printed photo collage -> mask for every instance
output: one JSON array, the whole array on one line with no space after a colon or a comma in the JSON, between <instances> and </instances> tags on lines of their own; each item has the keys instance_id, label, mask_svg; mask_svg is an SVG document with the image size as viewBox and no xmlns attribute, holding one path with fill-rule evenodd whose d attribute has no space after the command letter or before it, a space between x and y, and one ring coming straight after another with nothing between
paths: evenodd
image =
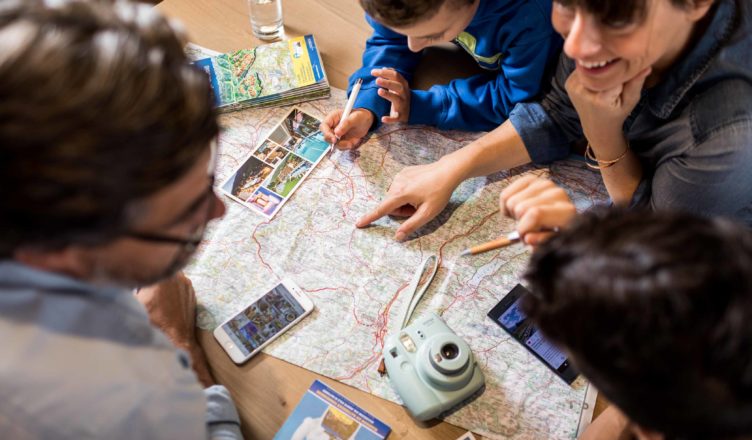
<instances>
[{"instance_id":1,"label":"printed photo collage","mask_svg":"<svg viewBox=\"0 0 752 440\"><path fill-rule=\"evenodd\" d=\"M330 146L324 139L319 129L320 121L296 108L286 116L221 187L222 191L235 200L271 219L292 195L328 150Z\"/></svg>"}]
</instances>

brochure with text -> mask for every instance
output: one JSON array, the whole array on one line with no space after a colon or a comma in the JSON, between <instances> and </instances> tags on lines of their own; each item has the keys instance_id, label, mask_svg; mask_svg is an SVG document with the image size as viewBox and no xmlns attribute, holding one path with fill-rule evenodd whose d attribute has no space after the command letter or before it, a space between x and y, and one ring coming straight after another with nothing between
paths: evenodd
<instances>
[{"instance_id":1,"label":"brochure with text","mask_svg":"<svg viewBox=\"0 0 752 440\"><path fill-rule=\"evenodd\" d=\"M293 412L287 419L279 432L275 435L274 440L371 440L386 439L391 431L389 427L379 420L375 418L323 383L316 380L307 391Z\"/></svg>"},{"instance_id":2,"label":"brochure with text","mask_svg":"<svg viewBox=\"0 0 752 440\"><path fill-rule=\"evenodd\" d=\"M313 35L308 35L287 40L197 60L195 64L205 70L209 76L216 100L216 104L220 111L230 111L244 108L288 105L304 101L330 96L330 88Z\"/></svg>"}]
</instances>

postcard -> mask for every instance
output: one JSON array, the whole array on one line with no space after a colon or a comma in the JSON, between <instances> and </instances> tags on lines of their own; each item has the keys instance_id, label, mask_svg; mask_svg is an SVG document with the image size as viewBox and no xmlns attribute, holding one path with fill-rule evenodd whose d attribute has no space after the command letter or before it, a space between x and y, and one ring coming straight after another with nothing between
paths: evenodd
<instances>
[{"instance_id":1,"label":"postcard","mask_svg":"<svg viewBox=\"0 0 752 440\"><path fill-rule=\"evenodd\" d=\"M330 148L330 144L325 141L319 129L320 121L295 107L253 151L231 176L221 186L221 190L230 197L271 220L294 193Z\"/></svg>"}]
</instances>

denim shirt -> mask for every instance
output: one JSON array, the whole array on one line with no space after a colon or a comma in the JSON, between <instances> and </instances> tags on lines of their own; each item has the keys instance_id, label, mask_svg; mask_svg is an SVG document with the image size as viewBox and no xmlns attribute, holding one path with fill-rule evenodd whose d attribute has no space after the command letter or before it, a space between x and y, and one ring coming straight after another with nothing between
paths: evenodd
<instances>
[{"instance_id":1,"label":"denim shirt","mask_svg":"<svg viewBox=\"0 0 752 440\"><path fill-rule=\"evenodd\" d=\"M748 0L718 0L709 12L712 16L704 33L658 84L642 92L641 100L625 122L624 133L643 168L643 179L633 197L632 206L648 206L654 209L682 210L704 215L730 215L752 226L752 8ZM534 162L549 162L568 156L572 141L584 138L578 116L563 86L576 65L572 60L562 55L550 92L541 103L520 104L513 111L509 119L522 138Z\"/></svg>"},{"instance_id":2,"label":"denim shirt","mask_svg":"<svg viewBox=\"0 0 752 440\"><path fill-rule=\"evenodd\" d=\"M220 385L202 389L190 367L188 355L174 347L162 332L152 326L144 309L131 292L115 288L94 286L60 275L34 269L18 263L0 260L0 401L0 438L5 439L234 439L241 438L238 415L227 390Z\"/></svg>"}]
</instances>

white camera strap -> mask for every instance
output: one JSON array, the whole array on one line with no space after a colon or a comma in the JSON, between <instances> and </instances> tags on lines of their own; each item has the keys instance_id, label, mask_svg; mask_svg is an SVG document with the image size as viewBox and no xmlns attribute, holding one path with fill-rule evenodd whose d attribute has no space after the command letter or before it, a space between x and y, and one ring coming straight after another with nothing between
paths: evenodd
<instances>
[{"instance_id":1,"label":"white camera strap","mask_svg":"<svg viewBox=\"0 0 752 440\"><path fill-rule=\"evenodd\" d=\"M409 298L403 305L401 313L400 330L406 327L417 305L420 301L430 285L437 272L439 265L439 260L438 256L434 254L429 256L424 260L415 273L414 276L406 290Z\"/></svg>"}]
</instances>

